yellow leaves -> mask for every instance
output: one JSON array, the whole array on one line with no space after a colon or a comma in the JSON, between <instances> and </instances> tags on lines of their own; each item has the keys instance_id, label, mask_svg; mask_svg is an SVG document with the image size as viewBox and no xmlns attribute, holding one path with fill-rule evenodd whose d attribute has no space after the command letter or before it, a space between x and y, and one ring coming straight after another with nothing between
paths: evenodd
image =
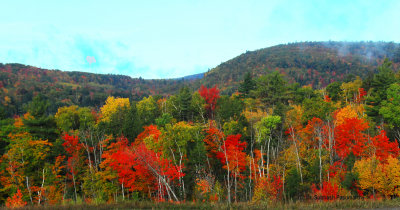
<instances>
[{"instance_id":1,"label":"yellow leaves","mask_svg":"<svg viewBox=\"0 0 400 210\"><path fill-rule=\"evenodd\" d=\"M359 180L359 184L358 184L361 189L373 189L380 193L386 197L395 196L400 196L400 163L398 159L390 156L387 160L387 162L380 162L374 157L366 159L362 159L355 162L353 170L358 174Z\"/></svg>"},{"instance_id":2,"label":"yellow leaves","mask_svg":"<svg viewBox=\"0 0 400 210\"><path fill-rule=\"evenodd\" d=\"M109 121L111 116L116 112L118 108L129 107L130 105L129 98L115 98L112 96L111 96L107 98L106 103L100 110L101 112L101 117L100 121Z\"/></svg>"},{"instance_id":3,"label":"yellow leaves","mask_svg":"<svg viewBox=\"0 0 400 210\"><path fill-rule=\"evenodd\" d=\"M341 87L343 94L342 96L345 98L346 102L347 102L353 98L355 98L355 97L358 92L358 91L362 84L362 80L357 76L356 80L355 80L351 82L346 83L342 83Z\"/></svg>"},{"instance_id":4,"label":"yellow leaves","mask_svg":"<svg viewBox=\"0 0 400 210\"><path fill-rule=\"evenodd\" d=\"M354 118L362 118L364 115L365 109L363 104L355 104L351 105L348 105L338 110L335 116L335 120L336 118L335 124L336 126L340 125L344 123L345 119Z\"/></svg>"},{"instance_id":5,"label":"yellow leaves","mask_svg":"<svg viewBox=\"0 0 400 210\"><path fill-rule=\"evenodd\" d=\"M300 105L291 105L291 108L293 108L289 110L286 115L287 116L286 120L285 120L287 124L292 126L296 128L298 128L302 126L302 118L304 111Z\"/></svg>"},{"instance_id":6,"label":"yellow leaves","mask_svg":"<svg viewBox=\"0 0 400 210\"><path fill-rule=\"evenodd\" d=\"M344 123L346 119L353 118L357 118L358 116L356 112L352 107L351 105L347 105L347 106L339 110L336 115L336 126L340 125Z\"/></svg>"}]
</instances>

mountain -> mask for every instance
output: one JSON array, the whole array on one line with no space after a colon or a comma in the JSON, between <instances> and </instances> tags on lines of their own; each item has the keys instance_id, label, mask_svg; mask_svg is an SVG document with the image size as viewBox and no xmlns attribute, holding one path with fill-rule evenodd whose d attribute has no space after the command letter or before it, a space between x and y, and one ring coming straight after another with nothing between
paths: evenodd
<instances>
[{"instance_id":1,"label":"mountain","mask_svg":"<svg viewBox=\"0 0 400 210\"><path fill-rule=\"evenodd\" d=\"M279 45L253 51L249 51L221 64L205 73L204 78L198 82L210 86L217 85L223 92L228 94L237 90L238 84L243 78L243 76L246 72L250 72L255 78L273 71L278 71L287 76L289 82L297 82L301 85L307 85L311 84L314 88L321 88L332 82L344 80L348 77L358 76L365 77L371 72L376 71L376 68L383 60L386 57L394 61L394 66L397 70L400 62L400 44L389 42L304 42Z\"/></svg>"},{"instance_id":2,"label":"mountain","mask_svg":"<svg viewBox=\"0 0 400 210\"><path fill-rule=\"evenodd\" d=\"M249 51L221 64L205 73L197 74L175 79L152 79L148 80L121 75L99 74L80 72L71 72L56 70L50 70L19 64L0 64L0 110L4 109L7 115L24 114L24 107L36 94L42 94L52 102L49 110L52 114L61 106L76 104L76 105L97 107L101 106L109 95L129 98L136 100L149 95L167 95L177 93L182 86L187 85L194 91L203 84L209 87L216 85L221 89L224 94L230 94L236 91L246 72L250 72L255 78L273 71L278 71L287 76L288 82L297 82L302 85L311 85L315 88L321 88L334 81L339 81L356 76L365 77L376 70L376 68L386 57L394 61L394 68L398 69L400 62L400 45L396 43L380 42L303 42L299 43L284 44L253 51Z\"/></svg>"},{"instance_id":3,"label":"mountain","mask_svg":"<svg viewBox=\"0 0 400 210\"><path fill-rule=\"evenodd\" d=\"M151 79L147 80L140 78L132 78L128 76L106 74L97 74L81 72L71 72L56 70L50 70L19 64L0 64L0 108L3 107L8 115L20 114L24 113L24 105L31 101L35 95L41 94L51 101L49 110L52 114L57 111L58 107L69 105L89 106L96 107L101 106L109 95L120 97L127 97L136 100L149 95L165 95L178 92L182 86L189 83L193 80L182 78L178 80L174 79Z\"/></svg>"}]
</instances>

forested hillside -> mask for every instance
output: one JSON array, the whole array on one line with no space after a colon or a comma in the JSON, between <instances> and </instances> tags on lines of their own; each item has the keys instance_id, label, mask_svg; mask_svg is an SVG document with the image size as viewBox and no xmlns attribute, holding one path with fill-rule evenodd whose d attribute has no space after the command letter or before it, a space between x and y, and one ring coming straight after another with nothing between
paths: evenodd
<instances>
[{"instance_id":1,"label":"forested hillside","mask_svg":"<svg viewBox=\"0 0 400 210\"><path fill-rule=\"evenodd\" d=\"M24 112L24 106L33 99L33 97L40 93L44 97L52 101L48 111L55 113L58 107L68 105L76 105L98 107L102 105L108 96L123 97L127 97L134 100L138 100L145 96L152 95L166 95L178 92L180 87L184 84L189 84L193 79L191 78L148 80L140 78L132 78L128 76L118 75L109 75L78 72L68 72L56 70L49 70L18 64L0 64L0 98L2 113L11 116L14 114L20 114ZM201 77L198 74L195 78Z\"/></svg>"},{"instance_id":2,"label":"forested hillside","mask_svg":"<svg viewBox=\"0 0 400 210\"><path fill-rule=\"evenodd\" d=\"M269 206L277 203L300 200L334 201L343 198L382 199L392 199L400 196L400 163L399 159L400 119L400 79L397 66L385 58L376 69L370 66L372 74L364 79L357 77L341 82L326 83L327 87L291 83L292 77L277 70L262 76L254 77L249 73L242 77L238 85L238 92L230 95L222 94L219 85L203 86L194 91L186 87L180 88L176 94L144 97L136 101L125 95L107 96L103 102L98 97L99 108L88 105L74 105L76 99L60 104L54 115L50 111L56 100L44 97L45 89L38 89L29 81L48 81L51 85L53 80L70 81L63 86L55 86L61 90L52 96L56 97L68 88L76 98L86 96L74 91L102 77L97 75L77 73L64 73L66 78L54 78L52 74L61 72L47 71L47 77L28 72L23 78L34 77L23 84L9 83L2 85L14 91L23 86L26 92L32 91L33 100L26 103L24 112L11 117L1 116L0 127L0 203L10 207L19 207L27 205L98 204L139 201L187 203L265 203ZM102 93L112 87L91 85ZM4 72L14 76L12 67L3 66ZM2 77L2 81L13 80L19 79ZM115 85L122 91L126 87ZM116 77L123 81L124 77Z\"/></svg>"},{"instance_id":3,"label":"forested hillside","mask_svg":"<svg viewBox=\"0 0 400 210\"><path fill-rule=\"evenodd\" d=\"M135 100L139 100L145 96L154 95L166 96L172 94L176 94L184 85L188 85L192 91L197 90L203 84L209 88L217 84L223 94L231 94L238 90L239 83L245 74L250 73L254 78L277 70L286 77L289 83L297 83L301 85L310 85L314 88L321 88L332 82L350 80L358 76L366 78L376 71L376 67L387 57L393 61L393 65L397 70L400 60L400 44L380 42L303 42L276 46L245 53L218 66L203 74L192 75L176 79L170 79L148 80L120 75L109 75L78 72L68 72L56 70L49 70L18 64L0 64L0 113L10 116L24 113L26 104L36 95L40 93L46 98L52 101L49 111L54 114L60 106L71 105L88 106L100 108L108 96L125 97Z\"/></svg>"},{"instance_id":4,"label":"forested hillside","mask_svg":"<svg viewBox=\"0 0 400 210\"><path fill-rule=\"evenodd\" d=\"M340 81L357 76L364 78L376 70L376 68L383 60L386 56L394 62L394 66L398 66L400 62L400 45L396 43L380 42L301 42L296 43L280 45L253 51L249 51L235 58L223 63L206 73L204 78L201 82L207 85L212 85L216 84L220 87L227 93L233 93L245 73L249 72L255 77L267 74L273 71L278 71L288 77L289 82L296 82L302 85L311 85L315 88L321 88L334 81Z\"/></svg>"}]
</instances>

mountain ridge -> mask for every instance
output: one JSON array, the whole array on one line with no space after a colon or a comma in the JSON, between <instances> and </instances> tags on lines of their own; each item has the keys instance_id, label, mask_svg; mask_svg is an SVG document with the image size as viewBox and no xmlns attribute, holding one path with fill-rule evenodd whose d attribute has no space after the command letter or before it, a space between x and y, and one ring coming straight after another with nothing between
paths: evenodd
<instances>
[{"instance_id":1,"label":"mountain ridge","mask_svg":"<svg viewBox=\"0 0 400 210\"><path fill-rule=\"evenodd\" d=\"M23 113L24 104L28 103L37 94L44 94L47 98L55 101L50 109L53 113L60 106L72 105L100 107L108 96L125 97L137 100L150 95L166 96L177 93L184 86L188 86L193 91L198 90L201 85L210 87L217 85L223 94L231 94L237 91L238 85L242 80L245 73L249 72L256 78L273 71L277 71L286 76L287 80L291 83L297 82L301 85L310 85L315 88L321 88L334 81L342 81L348 77L359 76L363 78L376 71L376 68L386 57L394 61L394 68L398 69L400 65L400 44L391 42L302 42L278 45L253 51L248 51L217 66L207 72L173 79L151 79L133 78L129 76L109 74L100 74L72 71L50 70L19 64L0 64L0 106L6 107L8 112L14 114L19 114Z\"/></svg>"}]
</instances>

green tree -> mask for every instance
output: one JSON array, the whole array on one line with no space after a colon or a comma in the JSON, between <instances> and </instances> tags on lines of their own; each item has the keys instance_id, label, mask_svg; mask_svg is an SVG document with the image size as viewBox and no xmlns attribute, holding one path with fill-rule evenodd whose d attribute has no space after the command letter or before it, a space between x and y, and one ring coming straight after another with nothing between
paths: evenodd
<instances>
[{"instance_id":1,"label":"green tree","mask_svg":"<svg viewBox=\"0 0 400 210\"><path fill-rule=\"evenodd\" d=\"M256 82L256 88L253 92L254 96L261 99L264 104L268 106L274 106L278 104L279 103L287 104L288 95L287 82L283 76L279 72L275 71L271 73L263 76L259 78Z\"/></svg>"},{"instance_id":2,"label":"green tree","mask_svg":"<svg viewBox=\"0 0 400 210\"><path fill-rule=\"evenodd\" d=\"M396 137L396 139L400 139L400 85L396 83L392 83L389 87L386 92L387 92L387 97L386 95L387 100L383 100L381 104L381 106L379 110L379 114L382 115L383 119L388 123L389 127L393 130Z\"/></svg>"},{"instance_id":3,"label":"green tree","mask_svg":"<svg viewBox=\"0 0 400 210\"><path fill-rule=\"evenodd\" d=\"M182 121L188 121L190 116L191 108L190 106L192 98L192 95L188 87L184 86L186 87L181 88L179 95L178 93L178 97L179 115L179 120Z\"/></svg>"},{"instance_id":4,"label":"green tree","mask_svg":"<svg viewBox=\"0 0 400 210\"><path fill-rule=\"evenodd\" d=\"M373 79L371 83L371 88L370 93L366 100L367 105L366 110L367 115L371 117L376 123L381 123L382 117L379 113L382 103L382 101L387 100L387 95L386 91L390 85L396 82L395 74L392 69L392 63L386 58L384 62L378 69L378 73L374 75Z\"/></svg>"},{"instance_id":5,"label":"green tree","mask_svg":"<svg viewBox=\"0 0 400 210\"><path fill-rule=\"evenodd\" d=\"M334 83L330 83L326 88L327 93L328 95L331 99L331 100L335 101L339 100L341 95L342 95L341 83L339 82L332 82Z\"/></svg>"},{"instance_id":6,"label":"green tree","mask_svg":"<svg viewBox=\"0 0 400 210\"><path fill-rule=\"evenodd\" d=\"M240 84L238 90L240 94L241 97L245 98L249 96L250 92L250 91L254 90L254 89L256 85L254 80L253 80L250 72L247 72L244 76L243 82L241 83Z\"/></svg>"},{"instance_id":7,"label":"green tree","mask_svg":"<svg viewBox=\"0 0 400 210\"><path fill-rule=\"evenodd\" d=\"M140 101L136 105L139 117L142 121L144 126L145 125L153 124L158 115L158 112L157 105L153 97L151 96L147 97L145 97Z\"/></svg>"},{"instance_id":8,"label":"green tree","mask_svg":"<svg viewBox=\"0 0 400 210\"><path fill-rule=\"evenodd\" d=\"M53 143L58 136L56 124L53 116L49 115L47 110L50 104L48 100L45 100L43 96L39 95L34 97L33 101L27 105L27 111L33 117L23 118L23 122L29 133L33 136L40 139L47 139Z\"/></svg>"}]
</instances>

